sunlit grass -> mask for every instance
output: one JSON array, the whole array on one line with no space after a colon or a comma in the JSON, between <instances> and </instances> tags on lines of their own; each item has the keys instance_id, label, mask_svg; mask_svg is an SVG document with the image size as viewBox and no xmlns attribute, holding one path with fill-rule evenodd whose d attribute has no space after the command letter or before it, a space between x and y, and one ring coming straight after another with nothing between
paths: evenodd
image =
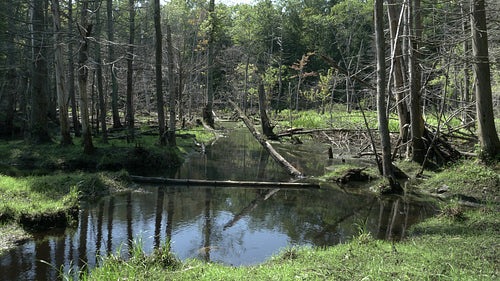
<instances>
[{"instance_id":1,"label":"sunlit grass","mask_svg":"<svg viewBox=\"0 0 500 281\"><path fill-rule=\"evenodd\" d=\"M0 175L0 216L7 220L17 221L23 216L31 217L40 214L54 214L62 211L63 212L78 206L78 189L75 182L66 177L36 177L16 178Z\"/></svg>"}]
</instances>

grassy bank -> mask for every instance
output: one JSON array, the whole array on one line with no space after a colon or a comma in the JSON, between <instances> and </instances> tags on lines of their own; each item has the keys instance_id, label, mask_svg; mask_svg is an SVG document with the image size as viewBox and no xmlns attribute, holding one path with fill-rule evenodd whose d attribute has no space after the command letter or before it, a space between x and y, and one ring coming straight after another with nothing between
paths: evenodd
<instances>
[{"instance_id":1,"label":"grassy bank","mask_svg":"<svg viewBox=\"0 0 500 281\"><path fill-rule=\"evenodd\" d=\"M184 156L197 148L193 136L200 142L208 141L214 136L201 127L183 131L177 139L178 146L174 148L158 145L158 136L146 134L150 129L146 127L141 129L133 142L127 142L124 132L116 132L106 144L98 137L94 138L95 153L88 155L83 154L80 138L75 138L72 146L62 147L56 142L40 145L32 145L22 140L0 141L0 253L31 237L31 233L43 231L53 227L61 227L72 225L78 213L80 199L90 200L125 189L130 184L126 170L131 172L153 172L159 169L178 166L183 160Z\"/></svg>"},{"instance_id":2,"label":"grassy bank","mask_svg":"<svg viewBox=\"0 0 500 281\"><path fill-rule=\"evenodd\" d=\"M144 254L140 244L136 244L132 259L126 261L116 256L109 256L101 266L82 276L82 280L276 280L497 280L500 276L500 256L497 251L500 246L500 206L493 195L498 194L499 182L498 166L481 166L477 163L465 161L438 172L429 172L425 174L425 179L415 183L414 189L435 193L436 186L449 185L447 200L443 201L441 214L412 227L407 237L402 241L395 242L376 240L368 233L361 232L349 242L326 248L292 248L284 249L266 262L258 265L235 267L195 260L178 261L166 246L149 255ZM459 194L477 199L479 207L469 208L459 203ZM478 188L481 192L475 193Z\"/></svg>"},{"instance_id":3,"label":"grassy bank","mask_svg":"<svg viewBox=\"0 0 500 281\"><path fill-rule=\"evenodd\" d=\"M0 175L0 237L0 253L29 237L29 233L43 231L53 227L65 227L75 222L78 214L79 202L82 198L89 200L125 189L128 184L126 172L114 172L88 173L78 172L80 173L60 174L41 176L15 177Z\"/></svg>"}]
</instances>

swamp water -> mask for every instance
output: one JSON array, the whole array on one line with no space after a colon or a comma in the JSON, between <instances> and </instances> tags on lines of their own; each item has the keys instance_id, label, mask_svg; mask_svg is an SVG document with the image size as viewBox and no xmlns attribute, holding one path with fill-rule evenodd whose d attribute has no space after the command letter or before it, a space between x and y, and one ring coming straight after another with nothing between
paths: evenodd
<instances>
[{"instance_id":1,"label":"swamp water","mask_svg":"<svg viewBox=\"0 0 500 281\"><path fill-rule=\"evenodd\" d=\"M86 265L93 267L99 263L100 257L110 253L120 253L126 257L132 240L140 241L145 252L149 253L170 237L172 250L180 259L195 258L237 266L256 264L264 261L284 248L292 246L330 246L347 240L362 230L371 232L375 237L383 239L396 239L404 235L409 226L434 214L435 208L431 202L423 200L409 200L399 197L377 197L369 193L344 191L337 189L268 189L213 187L157 186L140 185L133 191L101 199L99 202L82 204L77 228L55 229L50 232L36 235L34 240L8 252L0 258L0 280L55 280L62 264L67 272L71 266L76 268ZM281 170L246 130L239 129L207 148L205 154L193 154L179 170L171 172L169 176L194 179L284 181L290 177ZM326 145L276 145L278 151L297 167L309 175L319 175L324 173L326 167L342 160L327 160Z\"/></svg>"}]
</instances>

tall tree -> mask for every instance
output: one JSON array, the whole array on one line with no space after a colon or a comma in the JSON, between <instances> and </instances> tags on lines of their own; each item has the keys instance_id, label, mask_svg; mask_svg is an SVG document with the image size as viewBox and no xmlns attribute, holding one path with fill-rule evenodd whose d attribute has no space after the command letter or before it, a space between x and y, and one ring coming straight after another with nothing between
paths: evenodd
<instances>
[{"instance_id":1,"label":"tall tree","mask_svg":"<svg viewBox=\"0 0 500 281\"><path fill-rule=\"evenodd\" d=\"M96 66L97 84L97 88L99 104L99 121L98 121L101 125L102 137L102 141L107 144L107 130L106 117L107 113L105 100L104 96L105 96L103 85L103 73L102 69L101 46L101 42L100 38L102 29L102 23L100 18L101 10L98 3L96 1L95 6L96 34L95 56Z\"/></svg>"},{"instance_id":2,"label":"tall tree","mask_svg":"<svg viewBox=\"0 0 500 281\"><path fill-rule=\"evenodd\" d=\"M379 131L382 148L382 165L384 178L388 179L390 184L391 192L400 192L400 186L397 190L398 185L394 177L391 159L391 148L386 109L386 102L385 93L386 89L385 80L386 73L385 68L385 44L384 33L383 10L383 0L374 0L375 39L377 64L376 70L377 74L377 112Z\"/></svg>"},{"instance_id":3,"label":"tall tree","mask_svg":"<svg viewBox=\"0 0 500 281\"><path fill-rule=\"evenodd\" d=\"M160 142L161 146L166 144L165 131L165 124L164 101L163 97L162 76L162 41L160 0L154 0L154 14L155 36L155 61L156 89L157 109L159 129Z\"/></svg>"},{"instance_id":4,"label":"tall tree","mask_svg":"<svg viewBox=\"0 0 500 281\"><path fill-rule=\"evenodd\" d=\"M168 134L167 138L170 145L175 146L176 145L175 132L176 123L175 102L176 96L175 92L176 86L175 88L174 69L174 60L172 43L171 32L171 27L168 23L166 28L167 50L168 65L169 89L169 123Z\"/></svg>"},{"instance_id":5,"label":"tall tree","mask_svg":"<svg viewBox=\"0 0 500 281\"><path fill-rule=\"evenodd\" d=\"M126 99L127 117L128 133L130 138L133 139L134 137L134 118L133 95L133 65L134 55L135 21L135 5L134 0L129 0L129 42L127 53L127 90Z\"/></svg>"},{"instance_id":6,"label":"tall tree","mask_svg":"<svg viewBox=\"0 0 500 281\"><path fill-rule=\"evenodd\" d=\"M209 5L208 14L209 12L209 29L207 51L207 80L206 99L206 103L203 109L203 119L210 127L214 128L214 118L212 112L213 111L214 87L213 79L214 73L214 54L215 32L215 5L214 0L210 0Z\"/></svg>"},{"instance_id":7,"label":"tall tree","mask_svg":"<svg viewBox=\"0 0 500 281\"><path fill-rule=\"evenodd\" d=\"M32 81L32 94L31 105L30 128L30 138L33 143L45 143L51 141L48 129L48 121L47 117L48 111L48 96L46 84L48 76L47 63L44 51L45 47L44 45L47 40L45 31L44 20L44 10L43 1L37 0L32 0L32 16L31 20L32 28L32 54L33 58Z\"/></svg>"},{"instance_id":8,"label":"tall tree","mask_svg":"<svg viewBox=\"0 0 500 281\"><path fill-rule=\"evenodd\" d=\"M108 57L110 69L112 83L111 104L112 110L113 128L121 128L122 126L119 115L118 106L118 83L115 65L114 40L115 33L114 29L113 10L113 0L107 0L106 4L107 10L107 32L109 44L108 45Z\"/></svg>"},{"instance_id":9,"label":"tall tree","mask_svg":"<svg viewBox=\"0 0 500 281\"><path fill-rule=\"evenodd\" d=\"M422 163L425 155L425 144L423 138L425 128L422 113L422 102L421 95L422 91L421 86L421 74L419 62L420 62L420 47L422 36L422 30L421 13L420 0L410 0L408 16L408 28L410 44L409 45L409 53L408 57L409 63L410 103L411 133L412 161Z\"/></svg>"},{"instance_id":10,"label":"tall tree","mask_svg":"<svg viewBox=\"0 0 500 281\"><path fill-rule=\"evenodd\" d=\"M52 0L52 10L54 33L54 48L56 79L56 86L59 109L59 118L61 130L61 145L64 146L72 144L72 139L70 133L68 114L68 101L66 89L66 79L63 58L62 41L60 36L61 30L60 11L59 0Z\"/></svg>"},{"instance_id":11,"label":"tall tree","mask_svg":"<svg viewBox=\"0 0 500 281\"><path fill-rule=\"evenodd\" d=\"M401 36L403 31L401 27L402 23L401 17L397 16L396 0L388 0L387 3L388 3L387 7L390 31L391 39L392 66L393 70L393 86L396 99L400 133L400 137L403 143L406 143L408 135L408 126L410 123L410 117L405 99L405 89L404 85L402 51L400 36Z\"/></svg>"},{"instance_id":12,"label":"tall tree","mask_svg":"<svg viewBox=\"0 0 500 281\"><path fill-rule=\"evenodd\" d=\"M492 100L491 80L489 62L487 29L485 5L485 0L473 0L471 7L472 21L472 47L474 59L474 66L476 90L476 105L478 129L479 140L481 145L481 154L483 159L491 159L500 153L500 143L497 132L495 128Z\"/></svg>"},{"instance_id":13,"label":"tall tree","mask_svg":"<svg viewBox=\"0 0 500 281\"><path fill-rule=\"evenodd\" d=\"M79 29L80 36L78 70L78 83L80 98L80 107L82 127L82 141L84 148L84 154L90 154L94 152L94 147L92 142L91 129L89 118L89 106L87 89L88 71L88 67L86 64L88 60L88 39L91 34L93 25L88 22L88 0L84 0L81 4L81 15Z\"/></svg>"},{"instance_id":14,"label":"tall tree","mask_svg":"<svg viewBox=\"0 0 500 281\"><path fill-rule=\"evenodd\" d=\"M68 93L71 105L72 121L74 133L76 137L81 137L80 125L78 116L79 116L76 99L75 88L75 76L74 48L73 50L74 44L74 40L70 39L68 45L68 60L69 76L68 87L69 93ZM68 0L68 24L69 34L73 34L74 27L73 16L73 5L72 0Z\"/></svg>"}]
</instances>

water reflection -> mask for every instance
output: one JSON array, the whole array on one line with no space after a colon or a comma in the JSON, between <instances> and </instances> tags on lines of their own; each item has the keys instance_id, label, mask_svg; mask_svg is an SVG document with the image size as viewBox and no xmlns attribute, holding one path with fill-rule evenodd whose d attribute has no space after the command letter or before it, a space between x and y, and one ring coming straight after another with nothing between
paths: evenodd
<instances>
[{"instance_id":1,"label":"water reflection","mask_svg":"<svg viewBox=\"0 0 500 281\"><path fill-rule=\"evenodd\" d=\"M63 264L67 272L70 268L95 267L100 261L100 257L110 253L128 256L133 239L141 236L144 250L148 253L170 239L171 250L181 259L194 258L236 265L256 264L263 261L282 248L292 245L330 246L346 240L365 228L378 238L397 239L403 236L410 225L432 215L435 211L431 203L423 201L413 202L406 198L379 198L372 195L338 190L309 190L233 188L143 186L134 191L106 198L98 202L82 204L77 229L60 229L38 235L35 240L15 249L0 257L1 280L54 280ZM219 139L215 145L206 148L206 154L193 154L180 169L167 175L179 178L225 180L248 180L277 181L288 180L289 176L276 164L246 130L242 129L227 137ZM273 144L279 152L308 175L319 175L324 173L327 166L334 164L336 160L328 160L327 146L309 144L295 146L284 144ZM47 261L51 266L41 262Z\"/></svg>"},{"instance_id":2,"label":"water reflection","mask_svg":"<svg viewBox=\"0 0 500 281\"><path fill-rule=\"evenodd\" d=\"M392 239L402 237L410 225L434 214L434 207L429 202L410 202L403 197L387 198L378 198L368 194L357 194L336 190L304 190L258 189L184 187L143 187L139 190L104 199L98 203L84 205L80 213L80 223L77 231L70 230L49 233L38 241L31 242L8 253L0 258L0 272L4 273L1 280L54 280L58 273L53 268L39 261L44 260L58 268L62 265L81 267L87 264L92 267L99 263L99 256L107 252L115 253L120 250L124 258L128 255L131 240L140 236L148 253L170 237L172 250L182 259L190 257L236 265L256 264L263 261L284 247L291 245L304 245L325 246L334 245L356 235L362 227L378 238Z\"/></svg>"}]
</instances>

